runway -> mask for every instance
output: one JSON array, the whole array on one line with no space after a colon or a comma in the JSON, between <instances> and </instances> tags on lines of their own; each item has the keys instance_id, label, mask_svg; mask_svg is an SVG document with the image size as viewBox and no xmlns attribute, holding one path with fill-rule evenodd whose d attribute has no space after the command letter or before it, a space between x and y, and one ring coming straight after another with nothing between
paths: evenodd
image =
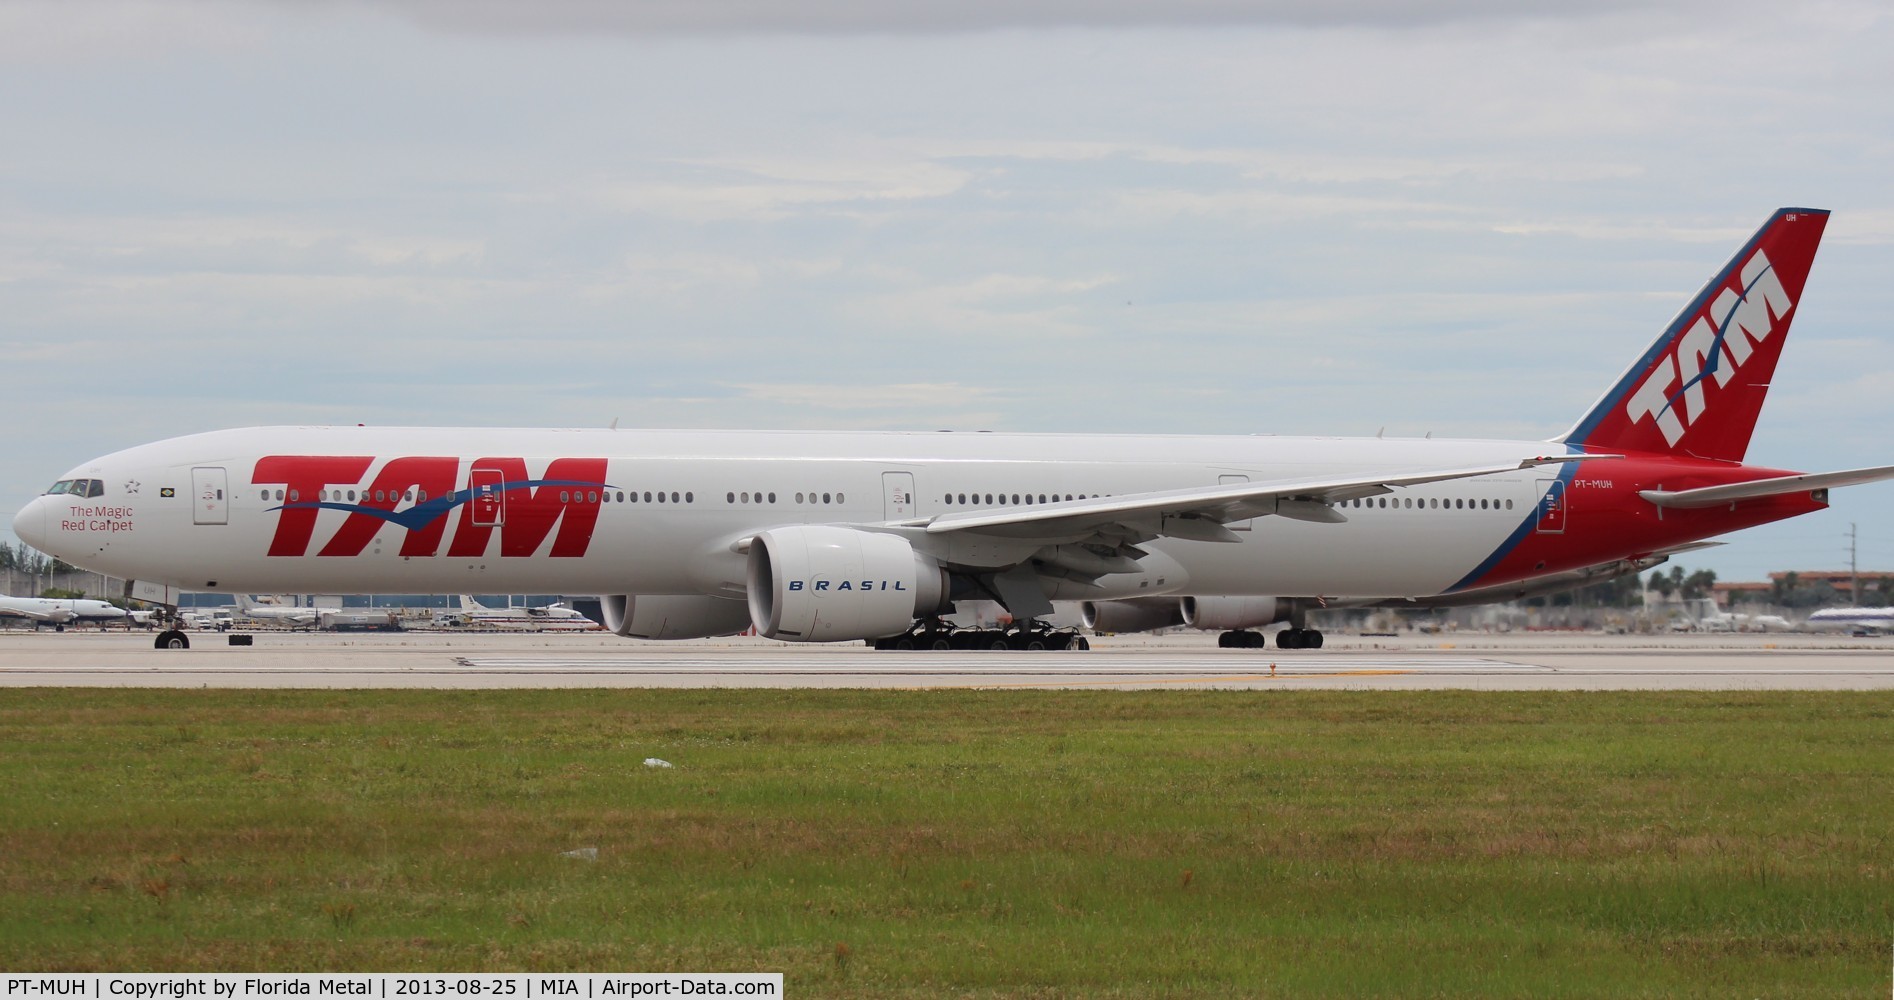
<instances>
[{"instance_id":1,"label":"runway","mask_svg":"<svg viewBox=\"0 0 1894 1000\"><path fill-rule=\"evenodd\" d=\"M1894 640L1795 635L1646 636L1554 635L1352 637L1333 634L1324 650L1220 650L1207 634L1101 637L1090 652L875 652L859 645L799 646L751 638L648 644L600 634L331 634L256 632L253 646L230 646L224 634L197 634L192 650L153 650L149 633L14 633L0 633L0 687L35 686L480 689L579 687L824 688L979 688L1649 690L1865 690L1894 688Z\"/></svg>"}]
</instances>

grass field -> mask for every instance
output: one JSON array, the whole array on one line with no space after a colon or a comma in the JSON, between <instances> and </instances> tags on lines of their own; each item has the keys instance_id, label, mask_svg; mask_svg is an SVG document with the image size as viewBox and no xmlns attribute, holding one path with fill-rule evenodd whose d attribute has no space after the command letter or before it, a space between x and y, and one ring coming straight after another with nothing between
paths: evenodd
<instances>
[{"instance_id":1,"label":"grass field","mask_svg":"<svg viewBox=\"0 0 1894 1000\"><path fill-rule=\"evenodd\" d=\"M1045 692L635 691L376 692L12 690L0 692L0 965L10 970L408 970L784 971L791 996L1886 996L1894 921L1894 693ZM596 861L560 856L596 847Z\"/></svg>"}]
</instances>

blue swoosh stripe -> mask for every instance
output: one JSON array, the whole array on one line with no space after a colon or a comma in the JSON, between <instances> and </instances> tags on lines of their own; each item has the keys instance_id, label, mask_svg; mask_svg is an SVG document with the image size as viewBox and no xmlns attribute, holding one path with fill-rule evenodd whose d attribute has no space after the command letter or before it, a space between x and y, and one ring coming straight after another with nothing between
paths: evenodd
<instances>
[{"instance_id":1,"label":"blue swoosh stripe","mask_svg":"<svg viewBox=\"0 0 1894 1000\"><path fill-rule=\"evenodd\" d=\"M1529 536L1535 533L1542 511L1543 495L1540 502L1535 502L1521 523L1506 540L1472 571L1441 593L1450 594L1472 587L1482 577L1493 570ZM1563 496L1569 498L1570 482L1575 476L1581 463L1573 462L1565 465L1556 478L1565 485ZM1569 499L1565 513L1569 516Z\"/></svg>"},{"instance_id":2,"label":"blue swoosh stripe","mask_svg":"<svg viewBox=\"0 0 1894 1000\"><path fill-rule=\"evenodd\" d=\"M1658 414L1653 414L1653 419L1662 413L1671 411L1680 397L1686 392L1717 371L1720 366L1729 324L1736 310L1747 300L1747 296L1761 278L1774 270L1773 263L1758 273L1755 279L1743 288L1736 303L1732 305L1721 321L1717 325L1717 331L1704 366L1699 373L1687 381L1674 393L1668 397L1664 409Z\"/></svg>"}]
</instances>

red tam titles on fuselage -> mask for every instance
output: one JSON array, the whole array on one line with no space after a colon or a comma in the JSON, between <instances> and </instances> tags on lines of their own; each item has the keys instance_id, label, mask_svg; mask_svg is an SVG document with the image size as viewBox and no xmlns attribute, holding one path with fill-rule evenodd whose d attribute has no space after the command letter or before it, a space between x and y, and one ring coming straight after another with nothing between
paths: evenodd
<instances>
[{"instance_id":1,"label":"red tam titles on fuselage","mask_svg":"<svg viewBox=\"0 0 1894 1000\"><path fill-rule=\"evenodd\" d=\"M488 457L472 461L465 489L455 489L461 481L461 459L441 456L410 456L386 460L368 487L356 490L376 460L370 456L270 455L256 461L252 483L281 488L264 492L282 503L268 555L275 557L299 557L307 554L322 510L346 511L347 517L316 553L321 556L352 557L361 555L380 531L391 524L406 531L399 553L402 557L431 557L440 552L450 516L458 516L445 555L450 558L477 558L487 554L496 531L500 537L500 557L530 558L558 527L548 557L577 558L587 554L598 518L607 464L604 458L559 458L548 463L541 477L530 477L523 457Z\"/></svg>"}]
</instances>

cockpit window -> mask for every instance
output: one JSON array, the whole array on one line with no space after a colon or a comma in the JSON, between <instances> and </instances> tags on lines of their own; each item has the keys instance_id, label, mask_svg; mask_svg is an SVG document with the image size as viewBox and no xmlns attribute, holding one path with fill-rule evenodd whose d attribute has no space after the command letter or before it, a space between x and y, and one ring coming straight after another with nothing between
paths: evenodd
<instances>
[{"instance_id":1,"label":"cockpit window","mask_svg":"<svg viewBox=\"0 0 1894 1000\"><path fill-rule=\"evenodd\" d=\"M69 479L58 481L47 490L45 495L71 495L89 498L104 496L104 481L95 479Z\"/></svg>"}]
</instances>

